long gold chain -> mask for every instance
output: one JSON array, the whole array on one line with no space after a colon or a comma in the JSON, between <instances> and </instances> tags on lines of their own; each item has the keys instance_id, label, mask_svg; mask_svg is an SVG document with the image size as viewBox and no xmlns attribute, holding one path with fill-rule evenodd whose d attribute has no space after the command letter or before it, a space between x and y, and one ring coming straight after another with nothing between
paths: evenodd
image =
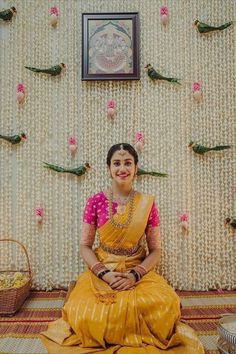
<instances>
[{"instance_id":1,"label":"long gold chain","mask_svg":"<svg viewBox=\"0 0 236 354\"><path fill-rule=\"evenodd\" d=\"M130 223L132 219L134 208L134 202L135 192L133 189L130 195L130 203L128 216L126 221L123 223L116 222L113 217L112 208L113 195L113 191L111 189L110 191L108 200L109 202L109 218L111 222L112 225L117 228L123 228L127 227Z\"/></svg>"}]
</instances>

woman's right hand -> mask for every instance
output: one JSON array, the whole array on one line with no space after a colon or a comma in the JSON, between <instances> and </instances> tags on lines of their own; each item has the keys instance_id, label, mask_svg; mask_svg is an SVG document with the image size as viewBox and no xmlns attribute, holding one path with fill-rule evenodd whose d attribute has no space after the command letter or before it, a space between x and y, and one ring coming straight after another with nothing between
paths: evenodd
<instances>
[{"instance_id":1,"label":"woman's right hand","mask_svg":"<svg viewBox=\"0 0 236 354\"><path fill-rule=\"evenodd\" d=\"M124 277L124 273L119 272L115 272L111 271L107 273L103 276L102 280L103 280L110 285L111 284L117 281L118 280L122 279Z\"/></svg>"}]
</instances>

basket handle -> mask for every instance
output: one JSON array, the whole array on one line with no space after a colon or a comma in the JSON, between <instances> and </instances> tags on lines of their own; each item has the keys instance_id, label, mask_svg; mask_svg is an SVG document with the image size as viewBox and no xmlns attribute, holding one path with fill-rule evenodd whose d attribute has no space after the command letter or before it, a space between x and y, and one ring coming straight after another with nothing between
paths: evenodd
<instances>
[{"instance_id":1,"label":"basket handle","mask_svg":"<svg viewBox=\"0 0 236 354\"><path fill-rule=\"evenodd\" d=\"M24 245L19 241L12 239L7 238L5 239L0 239L0 243L2 241L4 241L16 243L21 247L25 255L27 262L28 269L27 270L29 274L29 275L31 279L32 274L30 265L29 258L27 251Z\"/></svg>"}]
</instances>

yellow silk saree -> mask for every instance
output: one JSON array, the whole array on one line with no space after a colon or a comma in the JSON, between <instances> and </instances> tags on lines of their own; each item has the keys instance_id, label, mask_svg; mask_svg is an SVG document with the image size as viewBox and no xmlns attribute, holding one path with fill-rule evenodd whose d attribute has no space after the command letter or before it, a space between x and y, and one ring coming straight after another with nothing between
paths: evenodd
<instances>
[{"instance_id":1,"label":"yellow silk saree","mask_svg":"<svg viewBox=\"0 0 236 354\"><path fill-rule=\"evenodd\" d=\"M186 325L180 322L180 301L178 296L162 277L153 271L148 272L142 279L135 284L135 288L131 290L119 291L112 290L109 285L97 277L88 269L78 277L76 285L62 310L62 318L50 324L47 331L43 332L41 337L49 354L83 354L87 353L118 354L160 354L164 352L171 354L203 354L204 350L194 331ZM98 259L105 264L108 269L123 272L128 271L138 264L140 264L146 256L146 252L142 242L149 214L154 200L152 196L136 193L134 203L134 213L130 224L126 228L120 229L114 227L109 220L98 229L100 245L95 251ZM127 212L122 215L115 214L113 219L123 224L127 217Z\"/></svg>"}]
</instances>

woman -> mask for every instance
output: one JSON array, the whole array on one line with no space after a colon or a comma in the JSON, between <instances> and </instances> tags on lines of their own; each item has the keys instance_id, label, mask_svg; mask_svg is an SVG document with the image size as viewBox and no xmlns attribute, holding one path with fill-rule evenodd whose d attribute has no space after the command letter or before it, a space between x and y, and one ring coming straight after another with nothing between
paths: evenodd
<instances>
[{"instance_id":1,"label":"woman","mask_svg":"<svg viewBox=\"0 0 236 354\"><path fill-rule=\"evenodd\" d=\"M65 354L96 353L109 354L113 353L124 354L160 354L164 352L171 354L200 354L205 353L203 347L192 329L186 325L180 322L180 301L178 296L162 277L153 271L160 258L160 246L159 219L158 213L153 196L143 194L133 190L132 183L138 169L138 155L131 145L123 143L114 145L110 148L107 158L108 171L112 179L112 185L110 190L98 193L89 198L85 207L80 247L81 254L89 269L78 277L76 285L62 311L62 318L51 324L46 332L43 332L43 341L49 353ZM94 251L92 250L96 229L99 235L100 246ZM144 241L146 239L147 248Z\"/></svg>"}]
</instances>

